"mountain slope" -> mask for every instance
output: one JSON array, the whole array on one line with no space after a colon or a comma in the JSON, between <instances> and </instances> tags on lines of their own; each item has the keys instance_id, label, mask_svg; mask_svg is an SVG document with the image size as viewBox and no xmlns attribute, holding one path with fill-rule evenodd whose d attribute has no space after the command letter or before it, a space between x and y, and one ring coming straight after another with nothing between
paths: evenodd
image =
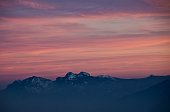
<instances>
[{"instance_id":1,"label":"mountain slope","mask_svg":"<svg viewBox=\"0 0 170 112\"><path fill-rule=\"evenodd\" d=\"M132 94L123 98L122 99L119 103L119 112L121 109L121 112L125 111L132 112L170 112L170 80L166 80L164 81L159 83L145 90L138 92L134 94Z\"/></svg>"},{"instance_id":2,"label":"mountain slope","mask_svg":"<svg viewBox=\"0 0 170 112\"><path fill-rule=\"evenodd\" d=\"M25 92L32 93L37 93L41 92L45 89L48 88L48 85L53 82L51 80L39 77L33 76L34 77L30 77L21 81L20 80L16 81L15 81L11 84L7 86L8 87L4 90L11 92L15 92L20 93L24 92L25 94Z\"/></svg>"}]
</instances>

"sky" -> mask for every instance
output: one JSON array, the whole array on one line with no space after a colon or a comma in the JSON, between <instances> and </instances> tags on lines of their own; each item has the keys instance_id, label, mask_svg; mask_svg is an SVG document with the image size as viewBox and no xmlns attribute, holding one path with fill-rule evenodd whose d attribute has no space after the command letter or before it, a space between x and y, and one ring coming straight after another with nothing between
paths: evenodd
<instances>
[{"instance_id":1,"label":"sky","mask_svg":"<svg viewBox=\"0 0 170 112\"><path fill-rule=\"evenodd\" d=\"M59 76L64 76L64 74L70 71L77 73L81 71L85 71L95 75L105 74L120 77L143 77L152 74L165 75L170 74L170 50L170 0L0 0L0 82L27 77L34 75L52 78Z\"/></svg>"}]
</instances>

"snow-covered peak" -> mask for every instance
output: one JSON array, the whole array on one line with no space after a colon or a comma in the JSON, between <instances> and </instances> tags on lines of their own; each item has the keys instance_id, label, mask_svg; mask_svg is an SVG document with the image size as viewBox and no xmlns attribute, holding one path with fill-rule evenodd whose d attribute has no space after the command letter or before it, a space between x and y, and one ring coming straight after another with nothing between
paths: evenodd
<instances>
[{"instance_id":1,"label":"snow-covered peak","mask_svg":"<svg viewBox=\"0 0 170 112\"><path fill-rule=\"evenodd\" d=\"M89 77L91 75L89 73L85 72L80 72L79 74L75 74L71 72L68 72L65 76L65 78L69 80L73 80L78 78L82 78Z\"/></svg>"},{"instance_id":2,"label":"snow-covered peak","mask_svg":"<svg viewBox=\"0 0 170 112\"><path fill-rule=\"evenodd\" d=\"M68 72L65 76L65 78L69 79L67 80L72 80L76 78L76 74L72 73L73 72Z\"/></svg>"},{"instance_id":3,"label":"snow-covered peak","mask_svg":"<svg viewBox=\"0 0 170 112\"><path fill-rule=\"evenodd\" d=\"M89 77L91 75L89 73L85 72L81 72L76 76L81 77Z\"/></svg>"},{"instance_id":4,"label":"snow-covered peak","mask_svg":"<svg viewBox=\"0 0 170 112\"><path fill-rule=\"evenodd\" d=\"M44 88L48 86L48 84L52 81L50 80L45 78L33 76L31 77L30 77L22 81L22 85L35 88Z\"/></svg>"},{"instance_id":5,"label":"snow-covered peak","mask_svg":"<svg viewBox=\"0 0 170 112\"><path fill-rule=\"evenodd\" d=\"M26 91L30 93L38 93L42 91L46 88L48 88L49 84L53 82L51 80L40 77L33 76L28 78L27 78L21 81L15 81L11 84L7 86L7 89L10 90L22 91Z\"/></svg>"},{"instance_id":6,"label":"snow-covered peak","mask_svg":"<svg viewBox=\"0 0 170 112\"><path fill-rule=\"evenodd\" d=\"M100 78L105 78L114 80L119 79L108 75L98 75L100 76L96 76Z\"/></svg>"},{"instance_id":7,"label":"snow-covered peak","mask_svg":"<svg viewBox=\"0 0 170 112\"><path fill-rule=\"evenodd\" d=\"M30 83L34 84L38 84L36 83L42 84L48 82L52 81L51 80L40 77L33 76L28 78L24 80L23 81L23 82L28 83L32 84Z\"/></svg>"}]
</instances>

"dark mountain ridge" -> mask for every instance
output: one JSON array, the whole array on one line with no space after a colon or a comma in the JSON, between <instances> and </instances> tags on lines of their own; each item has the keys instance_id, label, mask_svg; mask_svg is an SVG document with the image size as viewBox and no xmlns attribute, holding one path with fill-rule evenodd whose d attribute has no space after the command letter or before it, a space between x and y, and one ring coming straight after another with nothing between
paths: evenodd
<instances>
[{"instance_id":1,"label":"dark mountain ridge","mask_svg":"<svg viewBox=\"0 0 170 112\"><path fill-rule=\"evenodd\" d=\"M19 92L24 91L32 93L42 93L40 92L45 91L58 90L59 88L66 89L96 89L94 90L99 89L99 90L103 89L105 90L104 92L114 91L116 93L115 91L125 90L127 91L123 92L119 92L121 93L125 93L131 90L131 91L136 92L151 87L151 86L156 84L167 79L170 79L170 76L155 76L151 75L151 76L145 78L131 79L125 79L108 76L100 75L102 76L92 76L88 73L84 72L81 72L77 74L71 73L73 72L69 72L63 77L57 77L56 80L52 81L52 80L40 77L33 76L25 79L23 80L19 80L15 81L7 86L7 88L3 91L8 91Z\"/></svg>"},{"instance_id":2,"label":"dark mountain ridge","mask_svg":"<svg viewBox=\"0 0 170 112\"><path fill-rule=\"evenodd\" d=\"M164 100L170 97L169 93L170 83L170 76L155 76L151 75L151 76L145 78L131 79L125 79L108 76L92 76L88 73L84 72L81 72L77 74L71 73L73 72L69 72L63 77L59 77L54 80L50 80L45 78L33 76L22 80L15 81L7 86L8 87L1 92L0 99L1 99L0 104L3 105L5 111L1 112L14 112L15 109L18 112L50 112L69 112L67 111L74 112L106 112L104 111L111 112L115 111L118 112L125 112L122 108L123 106L126 110L126 112L130 112L140 111L132 106L134 105L139 108L142 107L141 112L154 112L156 111L151 111L152 108L158 110L157 112L161 112L164 108L164 112L168 112L169 106L162 106L163 103L170 104L170 100ZM160 110L155 108L160 105L162 107ZM11 107L10 111L6 111ZM149 106L143 106L147 104Z\"/></svg>"}]
</instances>

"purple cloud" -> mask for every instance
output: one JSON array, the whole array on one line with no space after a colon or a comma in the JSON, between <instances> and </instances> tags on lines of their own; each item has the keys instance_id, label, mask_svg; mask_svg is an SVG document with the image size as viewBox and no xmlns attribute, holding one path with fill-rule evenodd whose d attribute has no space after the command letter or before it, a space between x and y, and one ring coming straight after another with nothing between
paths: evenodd
<instances>
[{"instance_id":1,"label":"purple cloud","mask_svg":"<svg viewBox=\"0 0 170 112\"><path fill-rule=\"evenodd\" d=\"M155 0L85 0L87 1L81 0L33 0L2 0L0 3L1 14L0 15L2 17L26 17L55 16L75 16L79 15L79 16L83 15L92 14L96 14L115 13L153 13L168 12L170 11L165 4L170 3L168 2L161 2L160 1L162 7L157 7L160 5L156 5L160 2L153 2ZM162 0L165 1L167 0Z\"/></svg>"}]
</instances>

